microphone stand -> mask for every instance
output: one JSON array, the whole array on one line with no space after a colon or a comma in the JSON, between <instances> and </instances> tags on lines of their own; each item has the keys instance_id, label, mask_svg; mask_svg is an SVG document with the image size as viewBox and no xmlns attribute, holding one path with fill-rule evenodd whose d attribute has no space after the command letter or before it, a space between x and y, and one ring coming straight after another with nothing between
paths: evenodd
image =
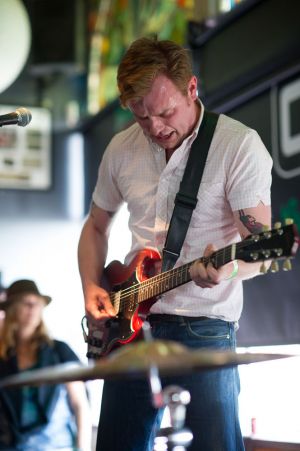
<instances>
[{"instance_id":1,"label":"microphone stand","mask_svg":"<svg viewBox=\"0 0 300 451\"><path fill-rule=\"evenodd\" d=\"M154 442L154 447L153 451L186 451L187 447L189 447L192 441L193 435L189 429L184 427L186 412L186 406L190 401L190 393L178 386L174 385L168 386L162 389L161 381L159 375L158 367L154 363L149 370L149 378L148 378L152 396L152 402L155 408L168 408L170 419L170 427L160 428L156 435ZM151 342L153 339L149 322L145 321L144 322L142 327L144 336L146 342Z\"/></svg>"}]
</instances>

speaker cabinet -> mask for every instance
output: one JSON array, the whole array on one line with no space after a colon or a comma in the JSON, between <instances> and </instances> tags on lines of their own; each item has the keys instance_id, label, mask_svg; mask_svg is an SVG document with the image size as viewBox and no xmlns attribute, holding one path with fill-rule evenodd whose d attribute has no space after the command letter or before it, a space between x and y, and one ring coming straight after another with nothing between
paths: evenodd
<instances>
[{"instance_id":1,"label":"speaker cabinet","mask_svg":"<svg viewBox=\"0 0 300 451\"><path fill-rule=\"evenodd\" d=\"M40 75L51 72L82 72L85 64L86 47L87 43L86 35L87 23L84 0L24 0L25 6L27 7L32 27L31 72L34 75Z\"/></svg>"}]
</instances>

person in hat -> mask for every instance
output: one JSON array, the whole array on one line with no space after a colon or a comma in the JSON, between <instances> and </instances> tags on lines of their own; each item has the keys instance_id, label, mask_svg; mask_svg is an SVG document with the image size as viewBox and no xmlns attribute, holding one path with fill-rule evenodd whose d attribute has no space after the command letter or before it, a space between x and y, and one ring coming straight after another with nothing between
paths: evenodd
<instances>
[{"instance_id":1,"label":"person in hat","mask_svg":"<svg viewBox=\"0 0 300 451\"><path fill-rule=\"evenodd\" d=\"M65 384L28 386L16 389L6 388L0 389L0 450L10 450L23 451L36 450L75 449L87 451L91 451L91 415L84 383L80 381ZM3 326L0 332L0 378L8 377L26 371L79 360L75 353L66 343L50 338L42 317L44 308L51 302L51 297L41 294L35 282L31 280L18 280L9 286L6 292L6 299L0 303L0 309L4 310L5 316Z\"/></svg>"}]
</instances>

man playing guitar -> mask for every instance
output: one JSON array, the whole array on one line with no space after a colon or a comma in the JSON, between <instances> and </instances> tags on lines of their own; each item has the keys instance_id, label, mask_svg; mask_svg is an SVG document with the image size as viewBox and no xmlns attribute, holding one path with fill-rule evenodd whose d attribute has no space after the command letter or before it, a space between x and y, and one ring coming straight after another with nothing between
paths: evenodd
<instances>
[{"instance_id":1,"label":"man playing guitar","mask_svg":"<svg viewBox=\"0 0 300 451\"><path fill-rule=\"evenodd\" d=\"M122 203L126 203L130 214L129 225L132 235L132 245L124 264L129 265L141 250L148 249L162 253L174 204L191 146L202 123L204 106L197 95L197 79L193 73L188 52L173 42L142 38L134 42L125 54L118 69L118 83L121 104L132 112L136 123L114 136L103 156L90 212L83 228L79 244L79 266L85 300L86 315L90 324L100 328L107 320L115 318L118 314L107 291L100 283L106 260L109 231L114 216ZM176 267L201 257L209 257L217 250L238 241L271 225L270 191L272 160L256 131L224 115L220 115L209 151L198 195L198 199ZM242 310L242 281L259 274L260 263L250 263L235 259L217 268L211 262L200 259L195 261L188 270L192 281L167 292L158 297L150 308L148 319L151 325L154 338L174 340L192 348L235 350L235 332ZM177 383L190 391L191 398L186 421L194 436L191 450L206 450L239 451L244 449L237 411L239 384L238 372L236 367L170 379L172 383ZM97 444L97 450L112 451L152 450L154 436L163 414L152 406L147 380L105 381L104 386Z\"/></svg>"}]
</instances>

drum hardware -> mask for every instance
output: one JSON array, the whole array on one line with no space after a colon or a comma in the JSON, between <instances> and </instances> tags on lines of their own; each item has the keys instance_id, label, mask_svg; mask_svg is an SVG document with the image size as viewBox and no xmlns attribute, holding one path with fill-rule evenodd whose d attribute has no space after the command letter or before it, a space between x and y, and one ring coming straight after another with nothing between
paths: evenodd
<instances>
[{"instance_id":1,"label":"drum hardware","mask_svg":"<svg viewBox=\"0 0 300 451\"><path fill-rule=\"evenodd\" d=\"M186 413L186 405L189 404L191 398L189 392L178 386L172 385L162 388L161 380L159 374L159 370L154 360L149 369L148 378L152 396L152 404L156 409L165 408L168 410L170 419L170 427L160 428L156 435L154 442L154 447L153 451L185 451L192 442L193 436L192 432L184 426ZM148 321L144 321L142 328L145 341L147 344L153 342L150 325Z\"/></svg>"}]
</instances>

